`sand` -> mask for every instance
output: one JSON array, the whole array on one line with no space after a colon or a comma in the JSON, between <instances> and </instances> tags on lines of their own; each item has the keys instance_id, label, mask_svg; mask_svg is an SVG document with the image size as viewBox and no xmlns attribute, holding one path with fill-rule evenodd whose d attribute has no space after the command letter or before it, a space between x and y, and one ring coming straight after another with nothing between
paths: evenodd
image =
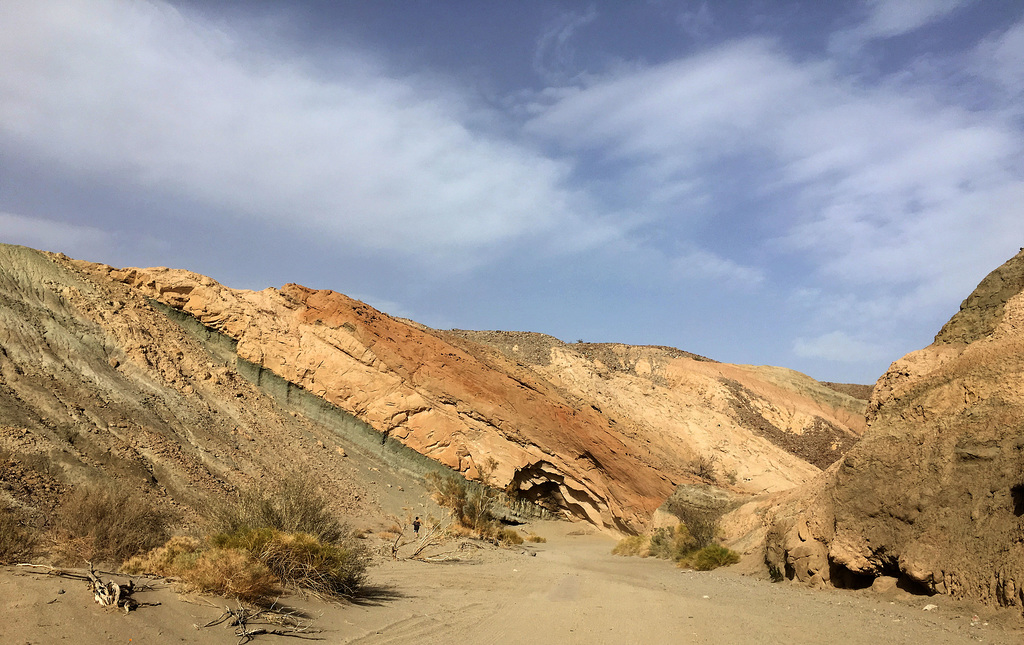
<instances>
[{"instance_id":1,"label":"sand","mask_svg":"<svg viewBox=\"0 0 1024 645\"><path fill-rule=\"evenodd\" d=\"M458 560L445 562L382 561L371 570L371 596L354 603L333 604L293 595L282 599L283 604L305 612L325 643L501 643L505 645L547 643L814 643L887 644L1020 643L1024 637L1024 625L1014 612L985 610L955 603L944 597L912 596L898 590L882 596L871 591L813 590L788 583L774 584L725 569L714 572L681 571L665 561L610 556L613 539L577 524L546 522L529 527L549 541L513 549L470 546L450 554ZM0 572L0 644L176 643L229 644L238 640L227 627L195 628L219 617L228 601L212 597L183 599L167 587L137 595L139 600L162 603L125 614L99 608L82 582L32 574L8 566ZM298 639L263 635L253 643L297 643Z\"/></svg>"}]
</instances>

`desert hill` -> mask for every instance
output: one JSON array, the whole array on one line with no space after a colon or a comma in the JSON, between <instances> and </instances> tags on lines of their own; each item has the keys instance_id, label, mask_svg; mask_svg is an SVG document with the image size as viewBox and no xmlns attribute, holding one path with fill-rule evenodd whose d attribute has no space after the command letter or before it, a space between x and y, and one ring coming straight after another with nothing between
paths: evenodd
<instances>
[{"instance_id":1,"label":"desert hill","mask_svg":"<svg viewBox=\"0 0 1024 645\"><path fill-rule=\"evenodd\" d=\"M876 384L868 412L869 428L860 442L813 483L783 495L768 512L768 562L793 578L815 584L858 587L886 578L911 591L934 593L1020 609L1024 601L1024 388L1024 250L985 278L929 346L897 360Z\"/></svg>"},{"instance_id":2,"label":"desert hill","mask_svg":"<svg viewBox=\"0 0 1024 645\"><path fill-rule=\"evenodd\" d=\"M489 460L497 461L493 483L550 509L616 531L640 531L678 485L706 480L740 494L775 492L807 482L852 447L862 432L866 401L787 369L722 364L677 349L606 344L568 344L540 334L435 330L385 314L341 294L291 285L256 292L230 289L206 277L173 268L120 269L13 246L0 246L0 447L7 459L4 494L28 505L50 506L62 490L93 477L128 477L145 483L146 493L185 506L249 480L279 475L297 467L316 476L348 515L379 512L384 499L396 509L421 502L407 482L407 499L392 498L402 481L445 466L474 480Z\"/></svg>"}]
</instances>

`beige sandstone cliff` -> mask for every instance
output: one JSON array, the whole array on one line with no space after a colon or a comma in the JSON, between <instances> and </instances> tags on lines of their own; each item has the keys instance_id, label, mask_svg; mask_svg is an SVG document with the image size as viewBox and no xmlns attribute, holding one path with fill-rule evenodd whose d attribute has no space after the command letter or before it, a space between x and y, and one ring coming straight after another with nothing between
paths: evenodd
<instances>
[{"instance_id":1,"label":"beige sandstone cliff","mask_svg":"<svg viewBox=\"0 0 1024 645\"><path fill-rule=\"evenodd\" d=\"M767 512L775 518L768 535L768 561L796 579L814 584L861 586L880 576L896 577L907 590L950 595L996 605L1024 608L1024 250L985 278L928 347L898 359L876 385L868 414L870 426L860 443L813 485L788 495L778 508Z\"/></svg>"},{"instance_id":2,"label":"beige sandstone cliff","mask_svg":"<svg viewBox=\"0 0 1024 645\"><path fill-rule=\"evenodd\" d=\"M238 355L327 400L372 425L377 431L474 479L488 458L498 462L494 483L603 527L628 531L641 530L678 483L697 480L693 465L700 457L714 461L718 483L745 492L777 491L807 481L854 443L861 432L863 403L789 370L719 364L667 348L637 348L619 345L576 346L535 334L503 334L499 332L442 332L391 317L338 293L293 285L258 292L231 290L206 277L172 269L119 269L79 262L78 266L98 280L115 280L200 320L203 324L236 340Z\"/></svg>"}]
</instances>

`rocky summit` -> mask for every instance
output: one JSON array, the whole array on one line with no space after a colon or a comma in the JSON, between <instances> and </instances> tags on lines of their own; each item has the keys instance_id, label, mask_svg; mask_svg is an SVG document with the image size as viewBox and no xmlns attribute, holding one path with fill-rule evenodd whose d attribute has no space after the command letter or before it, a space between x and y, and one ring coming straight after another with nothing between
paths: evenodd
<instances>
[{"instance_id":1,"label":"rocky summit","mask_svg":"<svg viewBox=\"0 0 1024 645\"><path fill-rule=\"evenodd\" d=\"M795 579L813 584L858 587L890 579L909 591L943 594L1001 606L1024 608L1024 311L1024 250L985 278L928 347L897 360L876 384L867 414L869 426L861 441L816 481L783 497L768 513L767 553L770 564Z\"/></svg>"}]
</instances>

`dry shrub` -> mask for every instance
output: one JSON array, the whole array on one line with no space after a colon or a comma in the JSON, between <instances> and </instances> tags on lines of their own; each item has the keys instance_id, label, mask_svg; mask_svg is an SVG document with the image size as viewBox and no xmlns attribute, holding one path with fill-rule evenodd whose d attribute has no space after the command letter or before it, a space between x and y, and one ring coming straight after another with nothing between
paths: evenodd
<instances>
[{"instance_id":1,"label":"dry shrub","mask_svg":"<svg viewBox=\"0 0 1024 645\"><path fill-rule=\"evenodd\" d=\"M546 543L547 539L541 536L531 533L525 540L532 543Z\"/></svg>"},{"instance_id":2,"label":"dry shrub","mask_svg":"<svg viewBox=\"0 0 1024 645\"><path fill-rule=\"evenodd\" d=\"M675 527L666 527L657 529L650 537L648 550L650 555L658 558L679 561L693 551L698 548L697 542L684 524L679 524Z\"/></svg>"},{"instance_id":3,"label":"dry shrub","mask_svg":"<svg viewBox=\"0 0 1024 645\"><path fill-rule=\"evenodd\" d=\"M736 552L718 544L711 544L691 554L679 562L680 566L692 568L701 571L707 571L715 569L719 567L738 563L740 559L740 555Z\"/></svg>"},{"instance_id":4,"label":"dry shrub","mask_svg":"<svg viewBox=\"0 0 1024 645\"><path fill-rule=\"evenodd\" d=\"M503 546L507 546L520 545L524 543L524 539L522 537L515 529L509 528L499 529L496 535L496 539L499 544Z\"/></svg>"},{"instance_id":5,"label":"dry shrub","mask_svg":"<svg viewBox=\"0 0 1024 645\"><path fill-rule=\"evenodd\" d=\"M216 548L246 552L262 563L284 582L310 591L318 595L331 597L356 595L364 583L370 559L368 553L358 545L322 542L312 535L301 533L287 533L267 528L245 530L232 534L219 534L211 537L211 543Z\"/></svg>"},{"instance_id":6,"label":"dry shrub","mask_svg":"<svg viewBox=\"0 0 1024 645\"><path fill-rule=\"evenodd\" d=\"M232 534L249 529L269 528L288 533L303 533L311 535L321 542L336 543L342 540L347 533L346 528L329 510L329 504L309 477L300 474L290 476L272 487L255 486L242 491L235 497L212 504L208 512L216 531Z\"/></svg>"},{"instance_id":7,"label":"dry shrub","mask_svg":"<svg viewBox=\"0 0 1024 645\"><path fill-rule=\"evenodd\" d=\"M30 560L35 554L38 541L38 532L25 515L16 509L0 505L0 564L8 564Z\"/></svg>"},{"instance_id":8,"label":"dry shrub","mask_svg":"<svg viewBox=\"0 0 1024 645\"><path fill-rule=\"evenodd\" d=\"M649 550L649 537L645 535L634 535L621 539L612 550L613 555L647 557L650 555Z\"/></svg>"},{"instance_id":9,"label":"dry shrub","mask_svg":"<svg viewBox=\"0 0 1024 645\"><path fill-rule=\"evenodd\" d=\"M680 504L673 507L671 511L686 528L695 541L695 548L699 549L712 544L718 535L723 509L709 509Z\"/></svg>"},{"instance_id":10,"label":"dry shrub","mask_svg":"<svg viewBox=\"0 0 1024 645\"><path fill-rule=\"evenodd\" d=\"M69 564L96 563L120 564L132 556L152 549L167 540L172 519L171 515L152 506L146 498L116 485L95 488L83 487L68 496L57 510L53 532L54 554L58 562Z\"/></svg>"},{"instance_id":11,"label":"dry shrub","mask_svg":"<svg viewBox=\"0 0 1024 645\"><path fill-rule=\"evenodd\" d=\"M656 557L675 561L679 566L705 571L739 562L739 554L725 547L716 544L702 545L692 536L685 524L681 523L675 527L658 528L651 536L643 535L630 536L621 540L612 551L613 555L648 557Z\"/></svg>"},{"instance_id":12,"label":"dry shrub","mask_svg":"<svg viewBox=\"0 0 1024 645\"><path fill-rule=\"evenodd\" d=\"M701 479L705 481L714 483L717 479L717 468L718 460L716 455L712 455L700 454L691 462L690 466L691 472Z\"/></svg>"},{"instance_id":13,"label":"dry shrub","mask_svg":"<svg viewBox=\"0 0 1024 645\"><path fill-rule=\"evenodd\" d=\"M131 558L122 568L123 572L136 575L145 573L177 578L186 590L199 593L210 593L256 603L264 603L281 592L278 579L267 566L245 551L234 549L211 548L203 549L199 541L189 537L174 537L163 546L153 550L148 555Z\"/></svg>"}]
</instances>

